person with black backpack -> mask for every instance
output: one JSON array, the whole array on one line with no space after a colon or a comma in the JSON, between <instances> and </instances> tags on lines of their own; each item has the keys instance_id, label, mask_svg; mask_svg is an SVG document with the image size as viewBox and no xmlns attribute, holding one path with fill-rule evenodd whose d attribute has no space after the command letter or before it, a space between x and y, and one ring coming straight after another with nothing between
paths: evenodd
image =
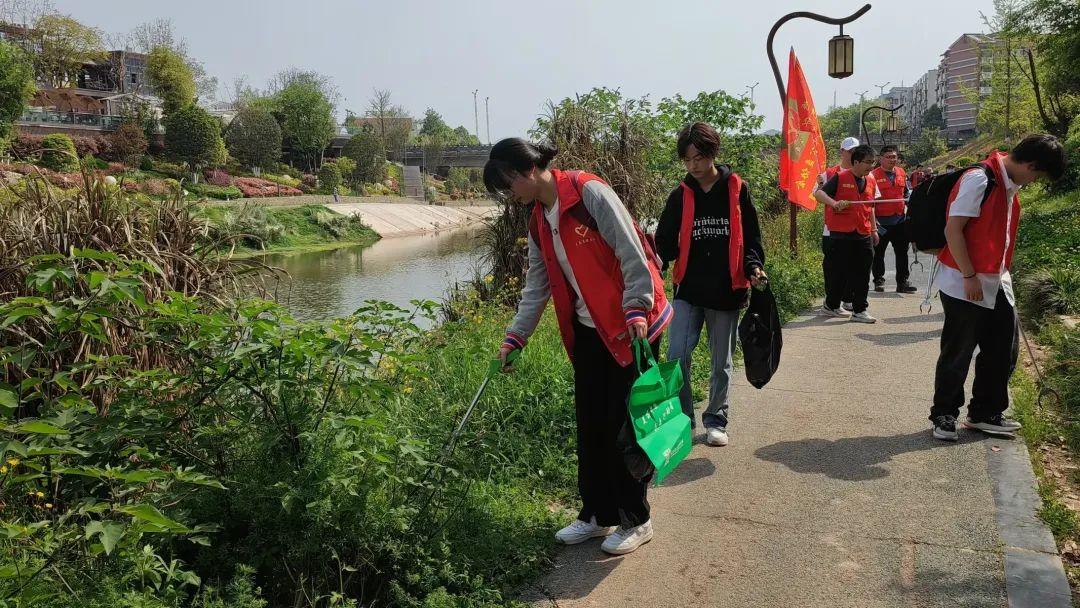
<instances>
[{"instance_id":1,"label":"person with black backpack","mask_svg":"<svg viewBox=\"0 0 1080 608\"><path fill-rule=\"evenodd\" d=\"M702 415L706 444L719 447L728 445L729 397L740 312L749 304L749 287L767 281L758 215L745 184L729 165L715 163L721 137L711 125L699 122L682 128L677 137L677 152L687 170L687 175L669 195L656 229L657 252L664 262L675 261L673 274L675 315L670 329L668 360L681 360L684 378L690 379L691 356L699 340L703 325L707 326L711 364L708 405ZM687 380L679 396L683 411L693 423L695 417L691 387Z\"/></svg>"},{"instance_id":2,"label":"person with black backpack","mask_svg":"<svg viewBox=\"0 0 1080 608\"><path fill-rule=\"evenodd\" d=\"M639 479L628 466L618 437L629 422L627 399L637 374L632 347L633 340L647 339L656 355L661 334L674 316L652 247L614 190L599 177L580 171L567 171L548 167L558 151L553 146L510 137L493 145L483 175L486 188L520 204L531 204L527 243L529 266L517 311L498 353L504 364L512 351L523 348L538 324L550 298L553 302L563 343L573 365L577 430L578 486L583 505L576 520L556 533L557 541L570 545L603 536L602 551L619 555L631 552L654 537L646 495L651 473Z\"/></svg>"},{"instance_id":3,"label":"person with black backpack","mask_svg":"<svg viewBox=\"0 0 1080 608\"><path fill-rule=\"evenodd\" d=\"M935 439L957 441L956 421L964 401L964 386L975 348L980 348L975 363L975 374L965 427L991 434L1012 435L1022 427L1019 423L1002 415L1009 406L1008 383L1017 363L1019 348L1018 324L1010 271L1020 216L1019 188L1043 178L1055 180L1063 175L1065 168L1064 148L1055 137L1048 135L1029 135L1008 153L993 152L979 165L963 170L959 179L954 175L941 175L938 179L956 181L947 197L944 231L945 244L938 256L940 266L936 278L945 317L935 375L934 396L930 414Z\"/></svg>"}]
</instances>

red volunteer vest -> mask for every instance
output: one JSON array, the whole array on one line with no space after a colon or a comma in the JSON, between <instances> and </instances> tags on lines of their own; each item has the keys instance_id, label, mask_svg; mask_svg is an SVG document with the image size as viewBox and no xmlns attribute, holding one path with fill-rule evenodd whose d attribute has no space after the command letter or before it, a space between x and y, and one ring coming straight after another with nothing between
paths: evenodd
<instances>
[{"instance_id":1,"label":"red volunteer vest","mask_svg":"<svg viewBox=\"0 0 1080 608\"><path fill-rule=\"evenodd\" d=\"M844 169L839 165L834 166L826 168L825 172L826 176L826 181L827 181L836 175Z\"/></svg>"},{"instance_id":2,"label":"red volunteer vest","mask_svg":"<svg viewBox=\"0 0 1080 608\"><path fill-rule=\"evenodd\" d=\"M825 222L830 232L857 232L868 237L872 231L872 222L873 210L871 204L853 204L842 211L836 211L829 207L825 207ZM840 201L871 201L875 199L875 181L868 175L865 181L865 186L861 192L858 188L856 178L850 170L843 170L838 175L838 185L835 200Z\"/></svg>"},{"instance_id":3,"label":"red volunteer vest","mask_svg":"<svg viewBox=\"0 0 1080 608\"><path fill-rule=\"evenodd\" d=\"M870 173L875 181L883 199L903 199L907 177L904 171L900 166L894 167L895 183L890 181L885 171L879 166ZM905 212L905 202L883 203L875 205L875 212L878 217L903 216Z\"/></svg>"},{"instance_id":4,"label":"red volunteer vest","mask_svg":"<svg viewBox=\"0 0 1080 608\"><path fill-rule=\"evenodd\" d=\"M742 179L733 172L727 180L729 207L729 271L733 290L744 290L750 288L750 282L745 276L743 260L744 256L744 244L741 220L740 196L742 187ZM695 195L693 189L684 183L680 183L683 191L681 223L679 237L679 253L673 272L673 282L676 286L681 283L685 275L688 264L695 210Z\"/></svg>"},{"instance_id":5,"label":"red volunteer vest","mask_svg":"<svg viewBox=\"0 0 1080 608\"><path fill-rule=\"evenodd\" d=\"M1007 153L995 152L981 163L992 170L995 178L994 186L989 195L982 204L980 216L969 219L964 228L964 234L973 267L976 273L996 274L1000 273L1003 262L1006 269L1010 269L1015 246L1020 214L1020 203L1017 195L1008 200L1000 160ZM960 270L947 245L939 254L940 261L951 268ZM958 181L949 198L950 207L955 198L961 182ZM1011 223L1008 216L1011 205ZM1008 245L1006 248L1006 237L1008 233Z\"/></svg>"},{"instance_id":6,"label":"red volunteer vest","mask_svg":"<svg viewBox=\"0 0 1080 608\"><path fill-rule=\"evenodd\" d=\"M552 170L556 182L560 207L558 229L569 264L572 268L586 306L600 336L616 361L624 367L634 361L627 326L628 313L622 306L624 283L619 262L612 247L603 239L598 230L582 219L592 216L571 211L577 205L583 205L580 189L589 181L602 179L589 173ZM530 221L532 233L539 235L539 245L544 259L555 309L564 346L569 356L573 357L575 306L576 294L562 271L554 250L552 230L543 216L543 206L535 203ZM666 298L663 279L651 255L645 251L653 288L653 309L645 312L649 342L655 340L672 319L673 310ZM645 249L645 237L635 222L638 239Z\"/></svg>"}]
</instances>

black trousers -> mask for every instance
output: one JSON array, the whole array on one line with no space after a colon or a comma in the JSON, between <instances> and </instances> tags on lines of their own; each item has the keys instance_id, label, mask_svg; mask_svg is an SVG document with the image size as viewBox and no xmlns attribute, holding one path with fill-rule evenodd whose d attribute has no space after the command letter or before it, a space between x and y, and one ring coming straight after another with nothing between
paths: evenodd
<instances>
[{"instance_id":1,"label":"black trousers","mask_svg":"<svg viewBox=\"0 0 1080 608\"><path fill-rule=\"evenodd\" d=\"M823 272L825 279L826 296L825 303L828 307L835 309L850 296L854 313L866 311L868 304L867 298L869 290L870 272L874 257L874 249L871 238L867 237L852 239L830 237L823 240Z\"/></svg>"},{"instance_id":2,"label":"black trousers","mask_svg":"<svg viewBox=\"0 0 1080 608\"><path fill-rule=\"evenodd\" d=\"M849 287L845 292L842 297L842 302L850 303L853 298L852 290ZM822 238L821 246L823 254L826 252L827 247L827 243L831 237L823 235ZM827 274L824 279L827 285L829 280ZM827 273L828 272L827 268L822 270Z\"/></svg>"},{"instance_id":3,"label":"black trousers","mask_svg":"<svg viewBox=\"0 0 1080 608\"><path fill-rule=\"evenodd\" d=\"M940 352L936 367L934 399L930 419L940 415L958 416L964 401L964 387L974 350L978 346L971 400L968 406L968 416L974 420L982 421L1004 412L1009 406L1008 383L1017 363L1019 348L1019 327L1014 308L1005 297L1003 290L999 290L994 309L988 309L967 301L940 294L945 316Z\"/></svg>"},{"instance_id":4,"label":"black trousers","mask_svg":"<svg viewBox=\"0 0 1080 608\"><path fill-rule=\"evenodd\" d=\"M583 505L578 517L584 522L595 516L597 524L603 526L636 526L650 520L650 509L647 499L647 489L651 476L638 482L630 473L617 439L623 426L630 424L627 402L630 387L638 375L635 364L622 367L612 356L596 331L575 321L575 341L573 349L573 363L575 379L575 402L577 427L578 487ZM658 340L653 344L654 356L658 355Z\"/></svg>"},{"instance_id":5,"label":"black trousers","mask_svg":"<svg viewBox=\"0 0 1080 608\"><path fill-rule=\"evenodd\" d=\"M881 236L878 244L874 249L874 257L872 269L874 283L883 283L885 271L885 256L887 247L891 243L893 248L896 266L896 281L898 286L907 282L910 274L908 259L909 242L906 227L906 221L892 226L883 226L884 232Z\"/></svg>"}]
</instances>

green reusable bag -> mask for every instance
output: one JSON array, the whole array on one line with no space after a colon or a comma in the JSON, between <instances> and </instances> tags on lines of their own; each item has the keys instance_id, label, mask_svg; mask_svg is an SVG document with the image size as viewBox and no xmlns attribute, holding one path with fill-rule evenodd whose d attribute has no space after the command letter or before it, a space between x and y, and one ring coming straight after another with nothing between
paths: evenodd
<instances>
[{"instance_id":1,"label":"green reusable bag","mask_svg":"<svg viewBox=\"0 0 1080 608\"><path fill-rule=\"evenodd\" d=\"M631 387L628 399L628 408L637 444L645 452L655 469L654 481L658 484L690 453L692 445L691 420L682 412L679 396L684 380L679 360L657 363L646 340L636 340L633 345L634 356L640 375Z\"/></svg>"}]
</instances>

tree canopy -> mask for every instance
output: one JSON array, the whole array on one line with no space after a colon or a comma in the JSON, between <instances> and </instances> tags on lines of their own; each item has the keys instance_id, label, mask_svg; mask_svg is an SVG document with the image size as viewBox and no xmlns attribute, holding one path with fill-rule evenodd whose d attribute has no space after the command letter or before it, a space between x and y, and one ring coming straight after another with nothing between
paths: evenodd
<instances>
[{"instance_id":1,"label":"tree canopy","mask_svg":"<svg viewBox=\"0 0 1080 608\"><path fill-rule=\"evenodd\" d=\"M165 120L165 143L167 156L177 161L185 163L193 170L225 161L222 155L224 148L221 137L220 122L205 110L195 105L190 105L167 116Z\"/></svg>"},{"instance_id":2,"label":"tree canopy","mask_svg":"<svg viewBox=\"0 0 1080 608\"><path fill-rule=\"evenodd\" d=\"M38 79L55 87L74 86L84 64L90 61L100 60L105 57L104 45L101 32L95 28L84 25L70 16L54 13L47 13L37 19L33 28L34 36L40 47L33 57Z\"/></svg>"},{"instance_id":3,"label":"tree canopy","mask_svg":"<svg viewBox=\"0 0 1080 608\"><path fill-rule=\"evenodd\" d=\"M161 46L153 49L149 55L147 70L147 74L153 86L154 94L161 98L163 112L168 115L188 106L195 102L196 90L194 77L190 68L179 53L167 47Z\"/></svg>"},{"instance_id":4,"label":"tree canopy","mask_svg":"<svg viewBox=\"0 0 1080 608\"><path fill-rule=\"evenodd\" d=\"M278 160L281 154L282 136L281 128L271 114L261 107L251 106L240 110L229 125L226 132L227 148L231 155L244 165L250 167L267 167Z\"/></svg>"},{"instance_id":5,"label":"tree canopy","mask_svg":"<svg viewBox=\"0 0 1080 608\"><path fill-rule=\"evenodd\" d=\"M25 110L26 105L34 95L35 89L32 63L21 48L0 39L0 149L4 148L3 143L11 133L13 124Z\"/></svg>"}]
</instances>

